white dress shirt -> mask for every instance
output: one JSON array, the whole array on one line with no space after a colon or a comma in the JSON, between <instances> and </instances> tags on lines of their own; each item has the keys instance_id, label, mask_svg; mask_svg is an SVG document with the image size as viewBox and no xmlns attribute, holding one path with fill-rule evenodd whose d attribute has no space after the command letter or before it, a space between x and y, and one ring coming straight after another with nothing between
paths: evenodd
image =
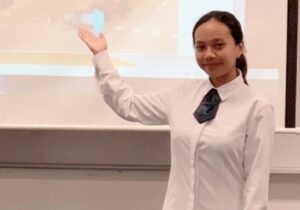
<instances>
[{"instance_id":1,"label":"white dress shirt","mask_svg":"<svg viewBox=\"0 0 300 210\"><path fill-rule=\"evenodd\" d=\"M274 117L272 105L263 97L252 91L250 87L244 84L241 74L236 78L228 83L216 88L222 100L215 118L199 125L193 114L204 96L213 86L210 81L192 80L187 80L179 85L163 90L146 94L138 95L122 80L112 64L106 51L98 54L93 58L96 69L96 77L102 93L106 102L118 115L127 120L148 124L157 125L166 124L170 125L171 145L171 166L166 196L163 206L163 210L267 210L270 163L270 158L274 129Z\"/></svg>"}]
</instances>

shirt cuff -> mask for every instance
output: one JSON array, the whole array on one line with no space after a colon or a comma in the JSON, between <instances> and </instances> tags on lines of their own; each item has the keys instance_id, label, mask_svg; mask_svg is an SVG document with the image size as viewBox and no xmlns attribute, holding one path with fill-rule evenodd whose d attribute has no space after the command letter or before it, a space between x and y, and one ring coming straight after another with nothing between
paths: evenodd
<instances>
[{"instance_id":1,"label":"shirt cuff","mask_svg":"<svg viewBox=\"0 0 300 210\"><path fill-rule=\"evenodd\" d=\"M92 61L94 65L95 66L97 71L102 71L114 69L112 62L109 56L107 51L105 50L103 51L98 53L93 57Z\"/></svg>"}]
</instances>

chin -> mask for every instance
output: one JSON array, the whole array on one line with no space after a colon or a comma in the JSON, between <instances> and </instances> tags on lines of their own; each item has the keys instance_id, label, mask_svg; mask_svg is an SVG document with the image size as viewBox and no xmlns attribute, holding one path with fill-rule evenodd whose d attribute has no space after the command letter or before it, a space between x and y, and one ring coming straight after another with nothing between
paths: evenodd
<instances>
[{"instance_id":1,"label":"chin","mask_svg":"<svg viewBox=\"0 0 300 210\"><path fill-rule=\"evenodd\" d=\"M209 76L211 78L216 78L222 76L222 72L223 73L221 70L217 69L211 69L213 68L209 69L205 69L205 71Z\"/></svg>"}]
</instances>

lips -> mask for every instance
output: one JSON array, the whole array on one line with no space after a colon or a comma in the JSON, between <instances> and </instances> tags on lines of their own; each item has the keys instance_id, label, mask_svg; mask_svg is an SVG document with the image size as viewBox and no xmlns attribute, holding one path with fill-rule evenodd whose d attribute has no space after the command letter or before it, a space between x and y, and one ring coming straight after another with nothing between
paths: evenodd
<instances>
[{"instance_id":1,"label":"lips","mask_svg":"<svg viewBox=\"0 0 300 210\"><path fill-rule=\"evenodd\" d=\"M203 65L207 66L218 65L220 65L220 63L219 63L207 63Z\"/></svg>"}]
</instances>

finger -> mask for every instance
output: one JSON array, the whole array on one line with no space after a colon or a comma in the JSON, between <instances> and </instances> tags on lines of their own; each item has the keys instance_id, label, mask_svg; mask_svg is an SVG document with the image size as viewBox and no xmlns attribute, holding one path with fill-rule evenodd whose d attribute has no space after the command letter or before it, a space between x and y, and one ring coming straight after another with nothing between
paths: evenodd
<instances>
[{"instance_id":1,"label":"finger","mask_svg":"<svg viewBox=\"0 0 300 210\"><path fill-rule=\"evenodd\" d=\"M93 35L88 31L86 31L78 30L78 34L80 38L84 41L85 41L93 39Z\"/></svg>"},{"instance_id":2,"label":"finger","mask_svg":"<svg viewBox=\"0 0 300 210\"><path fill-rule=\"evenodd\" d=\"M80 27L78 30L79 34L82 36L90 36L93 34L89 31L91 30L86 29L88 28Z\"/></svg>"},{"instance_id":3,"label":"finger","mask_svg":"<svg viewBox=\"0 0 300 210\"><path fill-rule=\"evenodd\" d=\"M104 34L103 33L99 33L99 38L104 38Z\"/></svg>"},{"instance_id":4,"label":"finger","mask_svg":"<svg viewBox=\"0 0 300 210\"><path fill-rule=\"evenodd\" d=\"M84 41L85 39L85 35L80 31L78 31L78 35L80 39Z\"/></svg>"},{"instance_id":5,"label":"finger","mask_svg":"<svg viewBox=\"0 0 300 210\"><path fill-rule=\"evenodd\" d=\"M89 28L85 26L80 26L78 29L81 31L89 31Z\"/></svg>"},{"instance_id":6,"label":"finger","mask_svg":"<svg viewBox=\"0 0 300 210\"><path fill-rule=\"evenodd\" d=\"M106 39L104 33L100 33L98 37L97 38L101 40L104 40L106 43ZM95 36L95 38L96 38L96 37Z\"/></svg>"}]
</instances>

